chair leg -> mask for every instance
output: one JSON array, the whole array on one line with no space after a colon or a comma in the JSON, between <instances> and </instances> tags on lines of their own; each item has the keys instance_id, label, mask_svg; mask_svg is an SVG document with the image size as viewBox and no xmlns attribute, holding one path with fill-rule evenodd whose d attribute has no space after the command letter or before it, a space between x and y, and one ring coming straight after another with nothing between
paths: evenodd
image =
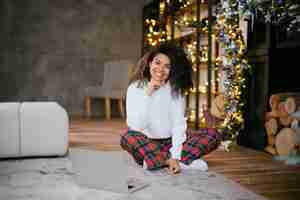
<instances>
[{"instance_id":1,"label":"chair leg","mask_svg":"<svg viewBox=\"0 0 300 200\"><path fill-rule=\"evenodd\" d=\"M85 99L85 111L86 117L90 118L91 116L91 97L90 96L86 96Z\"/></svg>"},{"instance_id":2,"label":"chair leg","mask_svg":"<svg viewBox=\"0 0 300 200\"><path fill-rule=\"evenodd\" d=\"M121 98L119 99L118 100L119 110L122 118L125 118L125 112L124 108L123 99Z\"/></svg>"},{"instance_id":3,"label":"chair leg","mask_svg":"<svg viewBox=\"0 0 300 200\"><path fill-rule=\"evenodd\" d=\"M105 100L105 110L106 114L105 112L106 116L106 119L109 120L111 119L111 99L108 97L106 97Z\"/></svg>"}]
</instances>

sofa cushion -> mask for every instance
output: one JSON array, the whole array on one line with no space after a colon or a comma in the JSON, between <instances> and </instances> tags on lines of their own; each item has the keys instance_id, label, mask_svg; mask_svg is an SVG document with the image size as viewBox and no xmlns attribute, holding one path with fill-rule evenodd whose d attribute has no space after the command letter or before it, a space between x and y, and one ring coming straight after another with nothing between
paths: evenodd
<instances>
[{"instance_id":1,"label":"sofa cushion","mask_svg":"<svg viewBox=\"0 0 300 200\"><path fill-rule=\"evenodd\" d=\"M20 145L19 141L20 137L19 132L20 127L19 124L19 113L20 103L0 103L0 157L14 157L19 155L20 148L19 145Z\"/></svg>"},{"instance_id":2,"label":"sofa cushion","mask_svg":"<svg viewBox=\"0 0 300 200\"><path fill-rule=\"evenodd\" d=\"M21 156L46 156L51 155L56 156L64 155L67 153L68 145L68 133L69 123L68 116L66 112L61 106L54 102L25 102L21 104L20 113L20 118L21 152Z\"/></svg>"}]
</instances>

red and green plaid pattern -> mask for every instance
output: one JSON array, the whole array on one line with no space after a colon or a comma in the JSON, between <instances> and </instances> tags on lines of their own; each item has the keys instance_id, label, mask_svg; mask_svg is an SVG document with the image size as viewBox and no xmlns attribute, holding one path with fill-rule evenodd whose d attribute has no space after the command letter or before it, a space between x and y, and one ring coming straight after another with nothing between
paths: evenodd
<instances>
[{"instance_id":1,"label":"red and green plaid pattern","mask_svg":"<svg viewBox=\"0 0 300 200\"><path fill-rule=\"evenodd\" d=\"M221 141L221 136L217 131L217 129L211 128L205 128L195 131L189 130L187 131L187 135L188 137L183 146L181 154L181 161L185 164L189 164L193 161L200 158L205 155L211 152L217 148Z\"/></svg>"},{"instance_id":2,"label":"red and green plaid pattern","mask_svg":"<svg viewBox=\"0 0 300 200\"><path fill-rule=\"evenodd\" d=\"M121 135L121 147L130 153L138 164L142 165L144 159L147 164L149 170L160 168L165 166L165 161L170 158L170 154L169 150L171 147L171 139L161 140L153 140L149 138L140 132L131 130L127 130L124 134ZM195 160L216 149L219 144L221 140L220 134L214 129L210 128L207 128L196 131L187 130L187 139L183 145L181 156L181 162L188 164Z\"/></svg>"},{"instance_id":3,"label":"red and green plaid pattern","mask_svg":"<svg viewBox=\"0 0 300 200\"><path fill-rule=\"evenodd\" d=\"M164 142L159 142L148 138L143 134L139 132L131 130L127 130L121 137L121 144L122 148L130 153L139 165L143 165L143 161L144 159L147 164L148 169L156 169L165 166L165 161L170 158L170 155L169 150L171 146L171 139L167 140L161 140Z\"/></svg>"}]
</instances>

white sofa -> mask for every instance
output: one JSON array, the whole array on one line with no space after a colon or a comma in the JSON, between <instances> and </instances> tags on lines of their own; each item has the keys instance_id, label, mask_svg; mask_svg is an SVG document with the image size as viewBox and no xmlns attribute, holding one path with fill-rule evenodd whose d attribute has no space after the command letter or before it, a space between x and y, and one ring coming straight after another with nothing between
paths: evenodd
<instances>
[{"instance_id":1,"label":"white sofa","mask_svg":"<svg viewBox=\"0 0 300 200\"><path fill-rule=\"evenodd\" d=\"M55 102L15 102L13 103L0 103L0 158L23 157L50 156L61 156L66 154L68 150L68 137L69 121L67 113L64 108Z\"/></svg>"}]
</instances>

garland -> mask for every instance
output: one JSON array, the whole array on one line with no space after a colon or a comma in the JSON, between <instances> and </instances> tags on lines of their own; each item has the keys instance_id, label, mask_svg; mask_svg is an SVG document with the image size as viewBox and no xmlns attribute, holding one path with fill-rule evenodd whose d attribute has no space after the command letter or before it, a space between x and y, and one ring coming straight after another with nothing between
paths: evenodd
<instances>
[{"instance_id":1,"label":"garland","mask_svg":"<svg viewBox=\"0 0 300 200\"><path fill-rule=\"evenodd\" d=\"M243 108L244 104L242 100L243 91L246 87L246 75L250 68L246 55L246 47L243 38L241 30L239 28L239 7L237 1L228 0L224 0L219 9L217 17L217 24L218 34L219 40L224 51L224 55L222 56L223 72L224 77L223 81L225 101L225 119L222 125L222 133L225 134L227 140L231 141L235 141L237 136L239 132L243 127L244 123L243 112Z\"/></svg>"},{"instance_id":2,"label":"garland","mask_svg":"<svg viewBox=\"0 0 300 200\"><path fill-rule=\"evenodd\" d=\"M249 74L251 67L248 63L246 52L246 47L244 43L242 34L239 28L239 20L241 15L253 18L255 17L268 23L279 24L283 24L284 22L287 31L295 30L300 31L299 27L300 23L300 6L297 0L228 0L224 0L220 6L217 16L218 36L225 53L222 59L223 64L225 96L225 114L226 116L222 128L222 132L228 137L225 143L225 149L229 150L229 146L234 142L235 142L240 130L243 128L244 122L242 109L243 111L244 102L242 99L243 95L243 91L246 87L246 79Z\"/></svg>"}]
</instances>

